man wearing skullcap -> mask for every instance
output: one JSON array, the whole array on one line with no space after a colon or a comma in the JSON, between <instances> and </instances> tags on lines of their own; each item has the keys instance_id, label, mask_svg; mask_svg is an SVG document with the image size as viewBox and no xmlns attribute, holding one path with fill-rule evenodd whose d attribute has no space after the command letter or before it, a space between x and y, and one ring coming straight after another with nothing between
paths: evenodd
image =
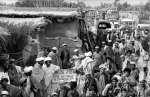
<instances>
[{"instance_id":1,"label":"man wearing skullcap","mask_svg":"<svg viewBox=\"0 0 150 97\"><path fill-rule=\"evenodd\" d=\"M96 62L96 66L98 66L103 63L103 59L102 54L100 51L100 50L99 46L96 46L95 48L95 52L93 54L93 58Z\"/></svg>"},{"instance_id":2,"label":"man wearing skullcap","mask_svg":"<svg viewBox=\"0 0 150 97\"><path fill-rule=\"evenodd\" d=\"M116 42L115 41L113 49L114 53L114 59L115 57L114 62L116 65L118 70L121 70L121 56L120 58L121 54L119 46L119 44L120 43Z\"/></svg>"},{"instance_id":3,"label":"man wearing skullcap","mask_svg":"<svg viewBox=\"0 0 150 97\"><path fill-rule=\"evenodd\" d=\"M49 93L49 90L51 90L51 84L52 86L51 82L53 78L53 73L54 75L55 71L57 71L61 68L58 66L53 64L52 62L52 58L50 57L46 57L44 61L45 61L45 64L46 66L44 70L45 74L44 78L45 80L45 87L46 85L45 89L48 96L49 95L52 93Z\"/></svg>"},{"instance_id":4,"label":"man wearing skullcap","mask_svg":"<svg viewBox=\"0 0 150 97\"><path fill-rule=\"evenodd\" d=\"M9 95L8 97L19 97L18 95L19 95L20 92L20 89L17 87L13 85L10 84L8 84L8 78L5 76L2 77L2 79L1 78L0 91L2 93L3 92L4 93L3 91L6 91L6 89ZM5 93L6 93L6 92Z\"/></svg>"},{"instance_id":5,"label":"man wearing skullcap","mask_svg":"<svg viewBox=\"0 0 150 97\"><path fill-rule=\"evenodd\" d=\"M0 96L1 97L9 97L9 95L8 91L1 91Z\"/></svg>"},{"instance_id":6,"label":"man wearing skullcap","mask_svg":"<svg viewBox=\"0 0 150 97\"><path fill-rule=\"evenodd\" d=\"M32 75L36 80L36 81L40 83L42 87L43 88L38 91L40 91L42 96L43 96L43 91L45 86L44 75L45 74L43 69L44 59L43 57L40 57L36 59L36 61L37 63L35 64L38 64L33 67Z\"/></svg>"},{"instance_id":7,"label":"man wearing skullcap","mask_svg":"<svg viewBox=\"0 0 150 97\"><path fill-rule=\"evenodd\" d=\"M75 66L74 65L73 69L79 69L81 62L84 56L83 56L79 53L79 49L75 49L74 51L74 55L72 56L71 61Z\"/></svg>"},{"instance_id":8,"label":"man wearing skullcap","mask_svg":"<svg viewBox=\"0 0 150 97\"><path fill-rule=\"evenodd\" d=\"M106 85L107 81L107 77L108 77L105 73L105 69L107 68L104 67L100 67L99 69L101 70L97 73L96 74L96 82L98 90L98 95L101 97L102 95L102 93Z\"/></svg>"},{"instance_id":9,"label":"man wearing skullcap","mask_svg":"<svg viewBox=\"0 0 150 97\"><path fill-rule=\"evenodd\" d=\"M107 84L102 93L103 96L108 97L114 97L114 91L117 85L118 79L115 77L111 79L111 83Z\"/></svg>"},{"instance_id":10,"label":"man wearing skullcap","mask_svg":"<svg viewBox=\"0 0 150 97\"><path fill-rule=\"evenodd\" d=\"M49 53L47 57L51 57L52 59L52 63L58 66L60 65L60 61L58 55L58 51L57 47L53 47L51 52Z\"/></svg>"},{"instance_id":11,"label":"man wearing skullcap","mask_svg":"<svg viewBox=\"0 0 150 97\"><path fill-rule=\"evenodd\" d=\"M91 63L93 61L92 56L92 52L90 51L91 52L86 52L85 54L85 58L83 59L81 64L80 67L83 68L84 73L87 75L87 74L91 74L92 71L91 70L93 65L89 63Z\"/></svg>"},{"instance_id":12,"label":"man wearing skullcap","mask_svg":"<svg viewBox=\"0 0 150 97\"><path fill-rule=\"evenodd\" d=\"M37 57L35 61L37 62L34 64L34 67L42 67L44 63L44 57Z\"/></svg>"},{"instance_id":13,"label":"man wearing skullcap","mask_svg":"<svg viewBox=\"0 0 150 97\"><path fill-rule=\"evenodd\" d=\"M62 51L61 49L60 57L62 65L62 69L67 69L71 67L70 64L69 60L70 62L70 52L66 44L63 44Z\"/></svg>"},{"instance_id":14,"label":"man wearing skullcap","mask_svg":"<svg viewBox=\"0 0 150 97\"><path fill-rule=\"evenodd\" d=\"M136 64L133 60L133 63L132 61L130 62L131 74L130 75L133 80L134 81L138 82L139 78L139 74L140 72L136 66Z\"/></svg>"},{"instance_id":15,"label":"man wearing skullcap","mask_svg":"<svg viewBox=\"0 0 150 97\"><path fill-rule=\"evenodd\" d=\"M110 42L112 41L108 42L108 46L105 50L106 57L111 57L113 60L114 62L115 57L113 56L115 56L114 52L112 48L112 42Z\"/></svg>"},{"instance_id":16,"label":"man wearing skullcap","mask_svg":"<svg viewBox=\"0 0 150 97\"><path fill-rule=\"evenodd\" d=\"M42 87L41 83L37 81L37 80L33 75L32 77L33 67L31 66L27 67L25 67L24 70L24 77L23 78L27 79L27 85L25 89L26 93L29 95L31 96L29 97L43 97L42 94Z\"/></svg>"}]
</instances>

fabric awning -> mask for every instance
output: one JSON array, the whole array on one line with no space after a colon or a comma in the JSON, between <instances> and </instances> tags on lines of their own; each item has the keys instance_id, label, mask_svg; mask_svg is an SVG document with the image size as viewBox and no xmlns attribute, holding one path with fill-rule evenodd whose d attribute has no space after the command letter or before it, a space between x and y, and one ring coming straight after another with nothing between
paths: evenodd
<instances>
[{"instance_id":1,"label":"fabric awning","mask_svg":"<svg viewBox=\"0 0 150 97\"><path fill-rule=\"evenodd\" d=\"M0 23L7 23L7 25L14 25L19 27L25 25L29 26L33 28L38 26L41 25L45 25L46 23L45 19L43 17L39 18L12 18L0 17Z\"/></svg>"},{"instance_id":2,"label":"fabric awning","mask_svg":"<svg viewBox=\"0 0 150 97\"><path fill-rule=\"evenodd\" d=\"M0 7L0 11L1 9L0 14L3 15L27 15L42 16L57 16L64 17L62 16L66 17L73 16L78 16L79 14L77 11L77 9L71 9L73 10L69 9L71 10L68 9L63 9L62 7L60 11L60 8L55 9L53 8L32 8L28 7L30 8L22 7Z\"/></svg>"}]
</instances>

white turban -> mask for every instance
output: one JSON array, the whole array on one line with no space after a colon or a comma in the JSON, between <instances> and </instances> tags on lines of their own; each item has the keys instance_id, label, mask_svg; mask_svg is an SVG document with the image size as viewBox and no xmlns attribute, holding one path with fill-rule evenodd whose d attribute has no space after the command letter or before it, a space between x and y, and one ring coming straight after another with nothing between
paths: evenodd
<instances>
[{"instance_id":1,"label":"white turban","mask_svg":"<svg viewBox=\"0 0 150 97\"><path fill-rule=\"evenodd\" d=\"M97 49L99 49L99 46L94 47Z\"/></svg>"},{"instance_id":2,"label":"white turban","mask_svg":"<svg viewBox=\"0 0 150 97\"><path fill-rule=\"evenodd\" d=\"M50 57L46 57L44 61L51 61L53 59Z\"/></svg>"},{"instance_id":3,"label":"white turban","mask_svg":"<svg viewBox=\"0 0 150 97\"><path fill-rule=\"evenodd\" d=\"M92 52L91 51L86 53L85 54L86 57L91 57L92 56Z\"/></svg>"},{"instance_id":4,"label":"white turban","mask_svg":"<svg viewBox=\"0 0 150 97\"><path fill-rule=\"evenodd\" d=\"M37 62L42 61L44 61L44 57L38 57L40 58L36 58L36 60Z\"/></svg>"},{"instance_id":5,"label":"white turban","mask_svg":"<svg viewBox=\"0 0 150 97\"><path fill-rule=\"evenodd\" d=\"M1 95L9 95L8 91L1 91Z\"/></svg>"},{"instance_id":6,"label":"white turban","mask_svg":"<svg viewBox=\"0 0 150 97\"><path fill-rule=\"evenodd\" d=\"M27 73L33 70L33 67L31 66L27 67L24 68L24 72Z\"/></svg>"},{"instance_id":7,"label":"white turban","mask_svg":"<svg viewBox=\"0 0 150 97\"><path fill-rule=\"evenodd\" d=\"M63 44L61 45L63 46L67 46L67 44L65 43Z\"/></svg>"},{"instance_id":8,"label":"white turban","mask_svg":"<svg viewBox=\"0 0 150 97\"><path fill-rule=\"evenodd\" d=\"M115 75L112 77L119 79L117 80L121 80L121 76L117 75Z\"/></svg>"},{"instance_id":9,"label":"white turban","mask_svg":"<svg viewBox=\"0 0 150 97\"><path fill-rule=\"evenodd\" d=\"M57 47L53 47L52 50L57 50Z\"/></svg>"},{"instance_id":10,"label":"white turban","mask_svg":"<svg viewBox=\"0 0 150 97\"><path fill-rule=\"evenodd\" d=\"M133 61L131 61L130 64L137 64Z\"/></svg>"},{"instance_id":11,"label":"white turban","mask_svg":"<svg viewBox=\"0 0 150 97\"><path fill-rule=\"evenodd\" d=\"M74 52L78 52L80 50L76 49L75 48Z\"/></svg>"}]
</instances>

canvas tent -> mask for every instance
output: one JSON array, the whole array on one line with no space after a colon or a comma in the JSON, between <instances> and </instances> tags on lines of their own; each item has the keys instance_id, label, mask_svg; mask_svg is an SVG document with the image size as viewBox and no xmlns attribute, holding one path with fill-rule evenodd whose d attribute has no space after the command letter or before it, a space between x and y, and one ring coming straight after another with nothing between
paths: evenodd
<instances>
[{"instance_id":1,"label":"canvas tent","mask_svg":"<svg viewBox=\"0 0 150 97\"><path fill-rule=\"evenodd\" d=\"M0 11L1 9L0 14L2 16L14 16L12 15L17 16L39 16L37 17L42 16L46 16L61 17L70 17L79 16L79 15L76 8L60 8L62 9L58 8L50 8L42 7L38 8L26 7L6 7L0 6Z\"/></svg>"},{"instance_id":2,"label":"canvas tent","mask_svg":"<svg viewBox=\"0 0 150 97\"><path fill-rule=\"evenodd\" d=\"M12 8L6 7L0 7L0 25L4 26L10 30L10 31L15 30L12 32L25 33L30 33L33 39L36 39L38 34L39 38L40 46L43 47L48 47L57 46L58 48L61 47L61 44L66 43L72 48L81 47L82 43L81 42L79 38L78 40L78 33L80 30L79 22L79 18L78 18L80 15L76 9L65 9L41 8L26 8L10 7ZM35 31L34 29L37 27L42 26L40 25L44 26L44 30L42 31ZM28 44L25 48L31 50L31 48ZM30 51L35 54L36 54L35 50ZM37 46L32 47L35 49ZM14 26L15 28L15 29L13 28ZM38 33L34 33L37 32L39 32Z\"/></svg>"}]
</instances>

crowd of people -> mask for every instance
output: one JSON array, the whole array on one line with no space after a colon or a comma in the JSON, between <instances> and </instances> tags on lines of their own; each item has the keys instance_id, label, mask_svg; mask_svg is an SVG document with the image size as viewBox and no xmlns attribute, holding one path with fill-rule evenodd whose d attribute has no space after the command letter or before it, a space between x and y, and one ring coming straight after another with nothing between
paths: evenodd
<instances>
[{"instance_id":1,"label":"crowd of people","mask_svg":"<svg viewBox=\"0 0 150 97\"><path fill-rule=\"evenodd\" d=\"M122 34L117 32L113 32L113 33L109 30L107 34L106 41L102 41L102 47L96 46L94 52L89 51L83 52L78 48L73 50L73 55L71 54L67 44L63 44L61 50L56 47L51 48L51 50L46 52L42 49L37 55L37 59L36 57L35 62L36 63L31 66L20 67L15 64L15 60L8 57L10 56L6 54L0 55L0 73L1 71L0 89L1 97L150 97L150 66L149 49L148 30L144 31L145 36L138 35L138 31L135 33L131 32ZM61 84L59 89L55 91L51 92L52 84L53 74L60 69L71 69L75 71L77 75L76 81L65 84Z\"/></svg>"}]
</instances>

